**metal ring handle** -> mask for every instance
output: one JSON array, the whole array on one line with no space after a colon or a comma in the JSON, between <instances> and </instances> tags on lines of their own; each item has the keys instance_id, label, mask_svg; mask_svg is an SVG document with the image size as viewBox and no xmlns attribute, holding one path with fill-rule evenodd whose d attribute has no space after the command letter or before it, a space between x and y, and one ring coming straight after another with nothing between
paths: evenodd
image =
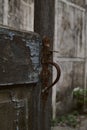
<instances>
[{"instance_id":1,"label":"metal ring handle","mask_svg":"<svg viewBox=\"0 0 87 130\"><path fill-rule=\"evenodd\" d=\"M54 62L49 61L48 64L50 64L56 68L57 72L57 76L53 83L49 86L43 89L42 92L43 93L47 92L47 91L55 85L58 81L60 77L61 73L61 71L59 65Z\"/></svg>"}]
</instances>

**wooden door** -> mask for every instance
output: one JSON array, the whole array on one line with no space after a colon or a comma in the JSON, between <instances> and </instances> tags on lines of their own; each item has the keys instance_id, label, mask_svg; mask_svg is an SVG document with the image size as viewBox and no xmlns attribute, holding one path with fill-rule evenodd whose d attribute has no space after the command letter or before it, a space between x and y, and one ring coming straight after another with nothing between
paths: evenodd
<instances>
[{"instance_id":1,"label":"wooden door","mask_svg":"<svg viewBox=\"0 0 87 130\"><path fill-rule=\"evenodd\" d=\"M39 77L39 72L41 67L40 60L40 49L41 41L39 35L35 33L27 32L23 32L12 30L8 28L4 28L0 26L0 129L3 130L39 130L40 125L39 127L40 122L39 117L40 119L40 110L41 112L40 105L40 89L39 82L40 84Z\"/></svg>"},{"instance_id":2,"label":"wooden door","mask_svg":"<svg viewBox=\"0 0 87 130\"><path fill-rule=\"evenodd\" d=\"M17 86L13 85L14 86L10 85L12 86L7 87L9 86L4 86L4 89L3 86L1 86L0 91L0 129L3 130L33 130L34 126L33 125L35 117L35 113L33 105L34 103L35 98L34 97L34 92L35 92L33 88L35 86L33 85L15 85ZM36 124L35 125L36 127Z\"/></svg>"}]
</instances>

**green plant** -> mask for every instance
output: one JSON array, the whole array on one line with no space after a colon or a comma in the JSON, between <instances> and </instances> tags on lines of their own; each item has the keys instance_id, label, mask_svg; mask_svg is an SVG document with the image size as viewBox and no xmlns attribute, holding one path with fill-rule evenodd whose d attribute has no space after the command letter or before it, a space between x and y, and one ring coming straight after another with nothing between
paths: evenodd
<instances>
[{"instance_id":1,"label":"green plant","mask_svg":"<svg viewBox=\"0 0 87 130\"><path fill-rule=\"evenodd\" d=\"M61 126L65 125L73 127L76 127L78 123L77 116L78 116L78 112L76 111L73 112L73 113L62 116L57 118L53 120L52 119L52 123L51 121L52 126L63 125Z\"/></svg>"},{"instance_id":2,"label":"green plant","mask_svg":"<svg viewBox=\"0 0 87 130\"><path fill-rule=\"evenodd\" d=\"M66 124L72 127L76 127L78 123L77 118L75 115L70 114L70 116L69 114L66 118L66 122L67 120Z\"/></svg>"},{"instance_id":3,"label":"green plant","mask_svg":"<svg viewBox=\"0 0 87 130\"><path fill-rule=\"evenodd\" d=\"M52 119L51 122L51 126L57 126L58 124L58 120L56 119Z\"/></svg>"},{"instance_id":4,"label":"green plant","mask_svg":"<svg viewBox=\"0 0 87 130\"><path fill-rule=\"evenodd\" d=\"M83 110L84 102L86 106L87 104L87 89L79 89L81 88L78 89L74 91L73 92L73 101L74 99L77 105L78 110L80 107L80 111L82 108Z\"/></svg>"}]
</instances>

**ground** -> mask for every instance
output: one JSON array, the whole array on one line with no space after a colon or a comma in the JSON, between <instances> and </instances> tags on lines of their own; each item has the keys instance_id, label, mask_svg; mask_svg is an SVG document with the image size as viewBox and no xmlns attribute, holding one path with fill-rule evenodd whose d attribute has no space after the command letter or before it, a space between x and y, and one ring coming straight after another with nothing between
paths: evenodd
<instances>
[{"instance_id":1,"label":"ground","mask_svg":"<svg viewBox=\"0 0 87 130\"><path fill-rule=\"evenodd\" d=\"M53 130L87 130L87 115L79 115L77 118L78 122L76 126L74 127L64 124L61 125L61 124L56 125L58 126L54 126L50 129Z\"/></svg>"},{"instance_id":2,"label":"ground","mask_svg":"<svg viewBox=\"0 0 87 130\"><path fill-rule=\"evenodd\" d=\"M50 130L87 130L87 119L86 119L82 121L80 125L81 126L79 126L75 128L74 128L67 126L58 126L52 127L52 129Z\"/></svg>"}]
</instances>

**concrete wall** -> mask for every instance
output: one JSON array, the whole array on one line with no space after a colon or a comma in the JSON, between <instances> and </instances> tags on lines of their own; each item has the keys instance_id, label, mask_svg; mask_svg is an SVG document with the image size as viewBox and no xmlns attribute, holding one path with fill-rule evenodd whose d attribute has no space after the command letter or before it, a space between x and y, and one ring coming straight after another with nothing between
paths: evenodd
<instances>
[{"instance_id":1,"label":"concrete wall","mask_svg":"<svg viewBox=\"0 0 87 130\"><path fill-rule=\"evenodd\" d=\"M32 0L0 0L0 24L8 26L19 30L20 29L24 30L28 30L32 31L33 30L34 16L34 1Z\"/></svg>"},{"instance_id":2,"label":"concrete wall","mask_svg":"<svg viewBox=\"0 0 87 130\"><path fill-rule=\"evenodd\" d=\"M68 1L80 6L84 7L85 3L86 0L68 0Z\"/></svg>"},{"instance_id":3,"label":"concrete wall","mask_svg":"<svg viewBox=\"0 0 87 130\"><path fill-rule=\"evenodd\" d=\"M71 99L70 97L73 89L77 87L86 88L86 46L86 24L85 20L86 12L84 8L84 2L86 1L79 0L73 1L75 0L56 0L55 5L55 27L54 46L54 50L56 50L59 52L54 54L54 61L55 61L60 65L61 71L61 75L60 79L58 83L53 89L53 99L52 97L53 103L53 117L54 119L56 115L62 114L69 111L71 108ZM54 75L53 79L55 78L56 72L54 69L53 75ZM57 89L57 94L56 92Z\"/></svg>"}]
</instances>

